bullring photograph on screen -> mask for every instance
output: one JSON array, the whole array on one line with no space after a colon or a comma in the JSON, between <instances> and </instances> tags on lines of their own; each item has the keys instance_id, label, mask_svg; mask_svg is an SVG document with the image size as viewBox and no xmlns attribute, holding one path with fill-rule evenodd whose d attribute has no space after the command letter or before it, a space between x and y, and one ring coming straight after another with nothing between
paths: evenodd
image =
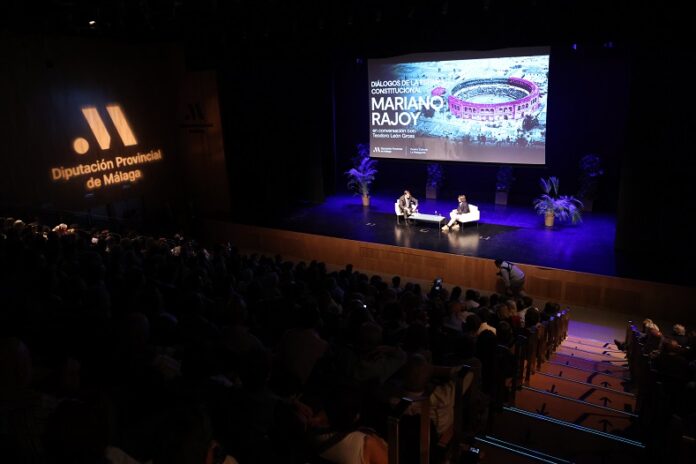
<instances>
[{"instance_id":1,"label":"bullring photograph on screen","mask_svg":"<svg viewBox=\"0 0 696 464\"><path fill-rule=\"evenodd\" d=\"M545 165L549 62L548 48L536 49L511 49L472 54L459 53L415 55L369 61L370 152L372 157L440 161Z\"/></svg>"}]
</instances>

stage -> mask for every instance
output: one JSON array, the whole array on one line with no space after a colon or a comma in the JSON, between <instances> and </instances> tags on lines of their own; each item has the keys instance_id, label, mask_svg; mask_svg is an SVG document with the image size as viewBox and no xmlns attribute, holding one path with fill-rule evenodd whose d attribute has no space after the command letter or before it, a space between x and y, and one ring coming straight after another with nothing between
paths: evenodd
<instances>
[{"instance_id":1,"label":"stage","mask_svg":"<svg viewBox=\"0 0 696 464\"><path fill-rule=\"evenodd\" d=\"M476 224L467 224L458 232L441 232L433 224L421 223L410 225L398 225L394 211L394 204L398 195L372 195L369 207L362 206L360 197L344 194L327 197L322 204L304 204L273 211L261 217L235 219L237 223L387 245L489 259L500 258L514 262L549 268L690 287L696 279L696 268L682 269L663 262L653 262L645 256L627 256L615 249L616 216L610 213L596 212L583 212L582 223L574 225L569 222L555 224L552 228L545 227L543 217L535 213L532 205L496 205L491 203L471 202L480 208L481 218L477 229ZM428 200L419 198L419 210L424 213L440 213L448 219L449 213L457 204L451 199Z\"/></svg>"},{"instance_id":2,"label":"stage","mask_svg":"<svg viewBox=\"0 0 696 464\"><path fill-rule=\"evenodd\" d=\"M378 195L371 197L370 207L363 207L359 196L339 195L327 198L324 203L317 205L305 205L278 212L253 224L266 227L396 246L490 259L500 258L519 263L610 276L641 278L622 266L622 261L614 252L615 215L591 212L583 214L583 224L558 223L552 228L545 227L542 216L536 215L532 207L476 203L481 212L480 224L466 224L458 231L442 232L434 224L428 223L397 224L394 208L395 198ZM438 212L449 220L449 213L457 204L448 198L435 200L419 199L419 211L425 213Z\"/></svg>"},{"instance_id":3,"label":"stage","mask_svg":"<svg viewBox=\"0 0 696 464\"><path fill-rule=\"evenodd\" d=\"M399 275L406 279L420 279L427 282L439 276L448 284L491 292L496 290L497 279L492 260L498 257L520 264L527 276L526 290L538 301L555 301L575 307L581 306L628 317L654 317L657 307L665 320L684 320L682 308L696 297L696 289L634 276L642 269L619 265L622 261L614 251L615 217L600 213L586 213L582 225L558 224L553 228L544 228L542 217L535 214L532 208L477 203L481 211L480 225L470 224L459 231L444 232L432 224L397 224L393 196L373 196L369 207L363 207L358 196L333 196L320 205L304 205L263 215L262 219L242 221L206 220L203 225L207 239L213 242L227 241L245 251L279 255L292 260L321 260L337 266L352 264L357 268L387 276ZM423 213L450 212L452 202L424 200L419 208ZM663 276L668 274L658 267Z\"/></svg>"}]
</instances>

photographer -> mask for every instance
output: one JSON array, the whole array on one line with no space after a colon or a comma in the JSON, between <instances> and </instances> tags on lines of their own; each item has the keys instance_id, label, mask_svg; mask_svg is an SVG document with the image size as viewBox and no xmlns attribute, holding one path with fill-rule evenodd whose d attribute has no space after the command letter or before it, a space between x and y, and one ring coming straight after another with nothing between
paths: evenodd
<instances>
[{"instance_id":1,"label":"photographer","mask_svg":"<svg viewBox=\"0 0 696 464\"><path fill-rule=\"evenodd\" d=\"M525 275L521 269L513 263L497 259L494 262L498 271L496 275L499 276L505 288L505 294L516 297L527 295L524 291Z\"/></svg>"},{"instance_id":2,"label":"photographer","mask_svg":"<svg viewBox=\"0 0 696 464\"><path fill-rule=\"evenodd\" d=\"M442 296L443 286L443 279L439 277L434 280L433 285L430 291L429 296L431 300L438 297Z\"/></svg>"}]
</instances>

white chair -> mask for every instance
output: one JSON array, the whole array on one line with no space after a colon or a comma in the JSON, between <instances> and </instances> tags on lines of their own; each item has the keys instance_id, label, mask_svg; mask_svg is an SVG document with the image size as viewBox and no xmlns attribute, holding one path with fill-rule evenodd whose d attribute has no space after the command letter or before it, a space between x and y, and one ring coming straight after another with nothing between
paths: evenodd
<instances>
[{"instance_id":1,"label":"white chair","mask_svg":"<svg viewBox=\"0 0 696 464\"><path fill-rule=\"evenodd\" d=\"M404 217L404 215L399 205L398 199L394 205L396 217L397 217L397 224L401 224L400 223L399 221L400 217Z\"/></svg>"},{"instance_id":2,"label":"white chair","mask_svg":"<svg viewBox=\"0 0 696 464\"><path fill-rule=\"evenodd\" d=\"M406 224L409 224L408 218L405 216L400 206L399 205L399 201L397 200L394 205L395 211L395 213L397 217L397 224L399 224L399 218L404 216ZM411 214L415 214L419 212L417 208L417 206Z\"/></svg>"},{"instance_id":3,"label":"white chair","mask_svg":"<svg viewBox=\"0 0 696 464\"><path fill-rule=\"evenodd\" d=\"M476 222L477 228L478 228L478 223L480 219L480 212L479 208L475 205L469 203L469 212L464 214L460 214L456 215L456 219L458 224L462 225L466 223L472 222Z\"/></svg>"}]
</instances>

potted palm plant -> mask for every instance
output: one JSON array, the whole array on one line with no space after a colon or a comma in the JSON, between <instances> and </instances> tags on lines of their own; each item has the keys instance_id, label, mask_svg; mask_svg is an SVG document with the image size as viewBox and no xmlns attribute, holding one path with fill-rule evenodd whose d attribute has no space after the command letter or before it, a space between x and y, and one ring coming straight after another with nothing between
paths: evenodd
<instances>
[{"instance_id":1,"label":"potted palm plant","mask_svg":"<svg viewBox=\"0 0 696 464\"><path fill-rule=\"evenodd\" d=\"M500 166L496 175L496 189L495 204L500 205L507 205L509 191L511 187L512 183L515 179L513 175L513 168L508 166Z\"/></svg>"},{"instance_id":2,"label":"potted palm plant","mask_svg":"<svg viewBox=\"0 0 696 464\"><path fill-rule=\"evenodd\" d=\"M553 227L555 218L564 221L570 219L573 224L582 222L581 214L582 202L573 196L559 195L559 179L553 176L548 179L540 178L540 184L544 192L541 196L534 200L534 206L537 213L545 216L545 226L549 227Z\"/></svg>"},{"instance_id":3,"label":"potted palm plant","mask_svg":"<svg viewBox=\"0 0 696 464\"><path fill-rule=\"evenodd\" d=\"M426 167L427 171L426 188L426 199L436 199L438 191L442 184L443 178L443 170L441 164L437 163L429 163Z\"/></svg>"},{"instance_id":4,"label":"potted palm plant","mask_svg":"<svg viewBox=\"0 0 696 464\"><path fill-rule=\"evenodd\" d=\"M354 167L344 173L349 177L347 185L348 189L354 191L355 194L360 194L362 198L362 202L364 206L369 206L369 201L370 185L374 180L377 172L376 167L377 161L369 157L369 151L366 144L358 144L358 153L353 159Z\"/></svg>"}]
</instances>

